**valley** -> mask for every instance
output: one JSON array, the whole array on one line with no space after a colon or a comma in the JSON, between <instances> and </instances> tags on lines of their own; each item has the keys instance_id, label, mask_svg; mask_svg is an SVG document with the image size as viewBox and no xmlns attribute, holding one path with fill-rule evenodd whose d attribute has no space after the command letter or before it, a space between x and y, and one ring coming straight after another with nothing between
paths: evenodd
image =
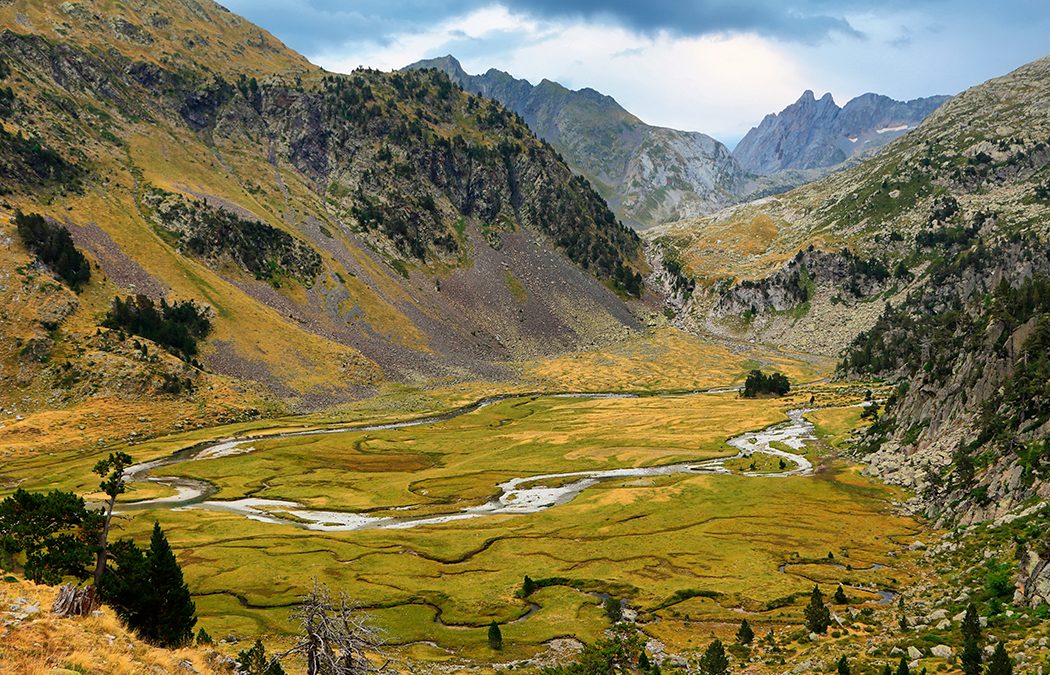
<instances>
[{"instance_id":1,"label":"valley","mask_svg":"<svg viewBox=\"0 0 1050 675\"><path fill-rule=\"evenodd\" d=\"M250 433L250 442L207 444L202 432L164 437L127 448L140 460L162 459L151 474L177 476L213 486L213 494L173 496L170 488L132 471L120 535L136 536L156 518L177 541L202 623L212 635L267 635L279 645L291 629L286 616L303 584L320 570L369 608L385 631L392 654L432 663L491 658L483 628L497 620L508 644L500 660L544 658L550 639L594 640L608 624L599 599L610 595L624 599L644 633L673 653L698 645L705 635L723 635L745 616L763 630L785 631L797 619L813 573L824 583L854 585L857 606L882 607L884 594L907 584L911 566L893 561L920 525L892 513L893 492L860 475L827 441L859 420L859 389L817 384L783 399L746 400L730 389L674 394L642 391L629 395L520 395L400 424L381 415L381 425L345 430L331 420L313 430L294 418L281 425L208 430L207 436L219 439ZM13 464L5 475L48 474L50 484L74 484L83 471L73 455ZM525 500L530 486L565 490L547 501L492 511L490 506L508 481L522 481ZM753 453L788 458L792 463L753 474L747 464L730 469L732 458ZM192 447L197 460L164 464L178 447ZM526 574L542 586L525 600L516 596ZM793 410L804 406L820 433ZM374 413L356 415L356 428L375 419ZM601 477L581 485L575 471ZM444 514L465 512L479 517L451 520ZM822 565L831 551L842 566Z\"/></svg>"},{"instance_id":2,"label":"valley","mask_svg":"<svg viewBox=\"0 0 1050 675\"><path fill-rule=\"evenodd\" d=\"M705 133L649 125L598 90L524 81L496 69L470 76L451 55L395 69L318 67L270 33L211 0L0 0L0 672L32 675L178 673L245 675L400 673L680 674L1043 675L1050 666L1050 122L1050 57L1038 58L950 97L857 96L842 107L811 92L751 128L734 151ZM471 22L526 25L541 45L557 17L520 11L472 14ZM647 25L643 45L619 62L683 36ZM764 35L733 27L706 46L716 49ZM586 11L572 18L589 29L616 18ZM442 23L451 43L475 38ZM664 73L616 73L624 81Z\"/></svg>"}]
</instances>

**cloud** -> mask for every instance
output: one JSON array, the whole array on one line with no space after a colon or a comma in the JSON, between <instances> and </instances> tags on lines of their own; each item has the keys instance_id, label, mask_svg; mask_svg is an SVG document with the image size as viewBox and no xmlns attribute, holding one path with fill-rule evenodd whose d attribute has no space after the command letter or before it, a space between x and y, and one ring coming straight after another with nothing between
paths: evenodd
<instances>
[{"instance_id":1,"label":"cloud","mask_svg":"<svg viewBox=\"0 0 1050 675\"><path fill-rule=\"evenodd\" d=\"M682 36L698 36L748 32L788 41L818 42L834 34L859 36L859 32L844 16L860 0L683 0L515 0L503 2L512 11L539 19L611 23L635 32L653 35L662 32ZM370 42L384 44L407 32L416 32L454 17L463 16L493 4L493 0L352 0L222 0L227 7L265 26L272 26L295 48L303 50L309 45L326 48L339 44Z\"/></svg>"},{"instance_id":2,"label":"cloud","mask_svg":"<svg viewBox=\"0 0 1050 675\"><path fill-rule=\"evenodd\" d=\"M310 55L313 60L329 70L347 72L362 64L385 69L399 68L423 57L454 54L469 73L481 73L494 67L535 83L547 78L574 89L587 87L615 96L621 105L647 122L682 129L697 130L734 141L770 110L777 110L797 98L800 92L815 80L812 74L804 73L787 49L773 40L756 35L683 36L664 31L646 35L620 26L578 19L571 21L535 18L495 5L435 24L422 31L399 36L385 44L364 45L349 52L341 48Z\"/></svg>"},{"instance_id":3,"label":"cloud","mask_svg":"<svg viewBox=\"0 0 1050 675\"><path fill-rule=\"evenodd\" d=\"M1046 54L1046 35L1050 33L1050 4L1042 0L886 0L716 0L308 0L222 0L231 10L244 14L320 65L335 71L348 71L360 65L394 70L419 59L453 53L471 73L495 67L535 82L547 78L576 89L588 86L616 98L624 107L650 123L706 132L732 142L765 115L793 102L803 90L830 91L840 103L869 90L901 99L956 92Z\"/></svg>"}]
</instances>

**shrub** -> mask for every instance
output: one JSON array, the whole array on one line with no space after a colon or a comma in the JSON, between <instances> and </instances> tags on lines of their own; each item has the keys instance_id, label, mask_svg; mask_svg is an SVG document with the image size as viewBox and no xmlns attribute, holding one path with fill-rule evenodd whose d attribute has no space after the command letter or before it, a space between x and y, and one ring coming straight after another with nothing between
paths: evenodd
<instances>
[{"instance_id":1,"label":"shrub","mask_svg":"<svg viewBox=\"0 0 1050 675\"><path fill-rule=\"evenodd\" d=\"M69 232L64 226L48 221L38 214L27 214L17 211L14 220L18 234L27 248L58 275L65 283L76 291L90 279L90 265L84 256L76 247Z\"/></svg>"},{"instance_id":2,"label":"shrub","mask_svg":"<svg viewBox=\"0 0 1050 675\"><path fill-rule=\"evenodd\" d=\"M790 390L790 384L788 378L781 373L777 372L767 375L758 369L750 371L744 385L743 394L744 398L754 398L760 395L769 394L780 396L787 394Z\"/></svg>"},{"instance_id":3,"label":"shrub","mask_svg":"<svg viewBox=\"0 0 1050 675\"><path fill-rule=\"evenodd\" d=\"M192 357L197 353L197 342L205 337L212 327L204 310L191 301L179 301L169 305L164 298L157 304L148 296L138 295L123 299L115 297L111 308L102 325L109 328L121 330L153 341L185 359Z\"/></svg>"}]
</instances>

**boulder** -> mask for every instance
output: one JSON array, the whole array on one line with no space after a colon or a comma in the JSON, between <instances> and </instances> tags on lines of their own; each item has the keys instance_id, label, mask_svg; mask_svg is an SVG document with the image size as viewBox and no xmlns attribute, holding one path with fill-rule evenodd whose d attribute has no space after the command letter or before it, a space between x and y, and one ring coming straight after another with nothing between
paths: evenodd
<instances>
[{"instance_id":1,"label":"boulder","mask_svg":"<svg viewBox=\"0 0 1050 675\"><path fill-rule=\"evenodd\" d=\"M922 658L922 652L917 648L913 646L909 646L907 650L908 656L912 660L916 660Z\"/></svg>"},{"instance_id":2,"label":"boulder","mask_svg":"<svg viewBox=\"0 0 1050 675\"><path fill-rule=\"evenodd\" d=\"M931 654L935 657L948 659L953 656L953 649L946 645L937 645L931 648Z\"/></svg>"}]
</instances>

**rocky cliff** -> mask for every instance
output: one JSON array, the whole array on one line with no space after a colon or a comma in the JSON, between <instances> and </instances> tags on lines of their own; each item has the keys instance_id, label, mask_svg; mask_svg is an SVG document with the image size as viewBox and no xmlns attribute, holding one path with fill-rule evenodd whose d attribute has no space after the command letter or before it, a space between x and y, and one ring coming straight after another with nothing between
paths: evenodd
<instances>
[{"instance_id":1,"label":"rocky cliff","mask_svg":"<svg viewBox=\"0 0 1050 675\"><path fill-rule=\"evenodd\" d=\"M734 149L733 155L745 169L757 174L766 175L783 171L826 168L841 164L852 157L872 152L917 127L921 121L945 102L949 97L935 96L905 101L897 101L882 95L867 93L850 100L845 106L839 108L829 92L817 100L812 91L807 90L797 101L778 113L767 115L758 126L751 129Z\"/></svg>"},{"instance_id":2,"label":"rocky cliff","mask_svg":"<svg viewBox=\"0 0 1050 675\"><path fill-rule=\"evenodd\" d=\"M435 69L445 73L464 89L499 101L522 116L531 129L558 150L572 168L592 181L621 219L640 228L710 212L735 201L746 188L748 177L724 145L702 133L681 131L648 125L621 107L615 100L592 89L570 90L546 79L536 86L494 68L481 75L468 75L454 57L447 56L413 63L407 69Z\"/></svg>"}]
</instances>

